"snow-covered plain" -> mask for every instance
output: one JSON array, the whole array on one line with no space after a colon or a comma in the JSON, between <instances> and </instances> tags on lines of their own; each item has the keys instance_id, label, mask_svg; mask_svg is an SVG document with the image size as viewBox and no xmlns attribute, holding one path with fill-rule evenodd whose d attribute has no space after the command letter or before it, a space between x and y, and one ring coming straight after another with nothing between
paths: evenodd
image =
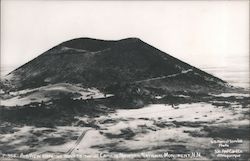
<instances>
[{"instance_id":1,"label":"snow-covered plain","mask_svg":"<svg viewBox=\"0 0 250 161\"><path fill-rule=\"evenodd\" d=\"M120 109L113 113L94 118L88 117L79 117L76 119L86 122L93 122L99 128L89 127L81 127L76 125L68 126L59 126L55 128L40 128L32 126L17 127L15 133L4 134L0 136L0 142L15 147L11 150L18 152L23 150L30 151L29 154L39 155L43 154L64 155L64 154L77 155L88 157L100 157L100 154L110 154L114 155L125 154L141 155L143 153L150 154L173 153L185 153L198 152L202 156L192 159L197 160L210 160L216 156L214 151L218 146L210 142L215 139L226 140L231 136L235 139L242 139L243 143L234 145L234 147L243 150L242 156L246 154L249 149L249 138L246 134L246 129L249 125L248 114L247 116L248 108L241 105L235 106L233 103L230 108L212 105L212 103L201 102L199 103L193 103L176 105L174 106L162 104L151 104L139 109ZM39 135L36 145L30 138L36 138L36 135ZM54 157L49 160L59 160ZM57 137L60 140L53 142ZM51 138L52 142L47 139L45 138Z\"/></svg>"}]
</instances>

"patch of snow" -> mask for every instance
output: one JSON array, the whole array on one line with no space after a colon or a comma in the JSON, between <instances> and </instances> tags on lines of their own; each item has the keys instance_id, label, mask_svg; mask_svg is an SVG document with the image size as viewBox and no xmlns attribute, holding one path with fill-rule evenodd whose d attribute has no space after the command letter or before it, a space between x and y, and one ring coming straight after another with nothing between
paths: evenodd
<instances>
[{"instance_id":1,"label":"patch of snow","mask_svg":"<svg viewBox=\"0 0 250 161\"><path fill-rule=\"evenodd\" d=\"M174 119L178 121L199 121L202 117L202 121L212 121L222 117L221 120L230 119L234 117L232 111L226 110L222 108L216 108L212 105L207 103L193 103L191 104L184 104L178 105L178 109L173 109L171 106L162 104L153 104L143 108L138 109L124 110L117 110L117 115L115 115L111 118L128 118L128 117L136 119L143 117L143 118L156 119L160 117L170 121ZM207 115L207 118L202 116Z\"/></svg>"},{"instance_id":2,"label":"patch of snow","mask_svg":"<svg viewBox=\"0 0 250 161\"><path fill-rule=\"evenodd\" d=\"M162 99L164 97L162 96L155 96L156 99Z\"/></svg>"},{"instance_id":3,"label":"patch of snow","mask_svg":"<svg viewBox=\"0 0 250 161\"><path fill-rule=\"evenodd\" d=\"M180 73L185 73L183 74L190 72L194 70L191 69L187 69L189 70L184 70Z\"/></svg>"},{"instance_id":4,"label":"patch of snow","mask_svg":"<svg viewBox=\"0 0 250 161\"><path fill-rule=\"evenodd\" d=\"M5 92L4 93L3 89L0 89L0 94L4 94Z\"/></svg>"},{"instance_id":5,"label":"patch of snow","mask_svg":"<svg viewBox=\"0 0 250 161\"><path fill-rule=\"evenodd\" d=\"M95 88L83 88L79 86L70 84L68 83L59 83L57 84L50 85L39 87L40 88L29 89L12 92L10 92L11 98L1 100L1 105L6 106L21 106L29 104L35 102L41 103L42 102L46 102L50 100L51 100L50 94L54 91L57 92L77 93L81 95L81 96L72 99L84 99L82 100L91 99L105 98L110 97L115 95L111 94L105 94ZM26 93L26 96L22 96L25 95Z\"/></svg>"},{"instance_id":6,"label":"patch of snow","mask_svg":"<svg viewBox=\"0 0 250 161\"><path fill-rule=\"evenodd\" d=\"M16 97L14 97L9 99L1 100L0 105L3 106L11 106L9 107L17 106L21 106L36 102L39 103L49 101L49 99L48 98L30 97L19 98L17 95Z\"/></svg>"},{"instance_id":7,"label":"patch of snow","mask_svg":"<svg viewBox=\"0 0 250 161\"><path fill-rule=\"evenodd\" d=\"M191 96L183 95L174 95L180 97L189 98Z\"/></svg>"},{"instance_id":8,"label":"patch of snow","mask_svg":"<svg viewBox=\"0 0 250 161\"><path fill-rule=\"evenodd\" d=\"M222 94L214 95L212 96L221 97L229 97L233 96L238 97L250 97L250 94L236 93L220 93Z\"/></svg>"}]
</instances>

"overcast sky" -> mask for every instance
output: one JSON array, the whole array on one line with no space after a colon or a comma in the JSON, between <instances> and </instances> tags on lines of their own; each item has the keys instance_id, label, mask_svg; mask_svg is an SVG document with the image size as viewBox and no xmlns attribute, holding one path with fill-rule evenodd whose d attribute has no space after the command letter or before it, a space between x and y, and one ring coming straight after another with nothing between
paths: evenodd
<instances>
[{"instance_id":1,"label":"overcast sky","mask_svg":"<svg viewBox=\"0 0 250 161\"><path fill-rule=\"evenodd\" d=\"M36 57L52 47L62 42L73 38L82 37L88 37L100 39L115 40L131 37L137 37L150 44L171 55L198 67L204 66L223 65L227 64L225 57L244 56L248 56L249 32L249 1L137 1L41 1L1 0L1 66L13 66L17 67ZM247 58L243 63L248 64Z\"/></svg>"}]
</instances>

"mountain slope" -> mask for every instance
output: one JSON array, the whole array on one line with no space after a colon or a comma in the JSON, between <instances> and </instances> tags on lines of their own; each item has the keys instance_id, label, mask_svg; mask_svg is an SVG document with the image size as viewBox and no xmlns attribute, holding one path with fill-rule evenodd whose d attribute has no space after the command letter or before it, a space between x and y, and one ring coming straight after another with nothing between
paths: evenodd
<instances>
[{"instance_id":1,"label":"mountain slope","mask_svg":"<svg viewBox=\"0 0 250 161\"><path fill-rule=\"evenodd\" d=\"M56 46L15 70L13 71L6 77L10 84L16 89L21 90L19 89L35 88L50 84L61 83L67 83L80 84L84 87L90 87L105 88L115 84L143 82L143 81L158 78L157 81L162 80L162 82L165 86L172 85L168 81L182 83L194 81L197 85L211 88L215 87L224 87L226 82L177 59L171 56L136 38L130 38L117 41L108 41L86 38L79 38L64 42ZM186 88L188 88L188 84L186 84ZM167 81L169 83L163 83ZM172 75L172 77L167 77Z\"/></svg>"}]
</instances>

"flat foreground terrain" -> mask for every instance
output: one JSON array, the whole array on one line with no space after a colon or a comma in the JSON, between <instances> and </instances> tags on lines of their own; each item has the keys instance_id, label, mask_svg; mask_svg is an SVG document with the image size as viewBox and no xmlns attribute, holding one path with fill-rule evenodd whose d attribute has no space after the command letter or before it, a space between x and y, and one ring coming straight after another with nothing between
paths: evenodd
<instances>
[{"instance_id":1,"label":"flat foreground terrain","mask_svg":"<svg viewBox=\"0 0 250 161\"><path fill-rule=\"evenodd\" d=\"M12 160L19 160L15 157L20 156L25 160L66 160L70 157L76 156L76 158L70 158L70 160L85 159L83 160L104 159L110 159L124 158L132 160L136 158L158 159L195 160L209 160L213 159L226 160L227 158L239 160L249 158L249 104L243 101L249 99L249 95L233 93L229 94L215 95L213 101L190 103L185 103L176 105L162 104L149 104L142 108L132 109L118 109L110 113L97 116L74 116L75 121L72 125L49 127L41 127L14 124L6 121L1 121L0 150L4 158L9 154L16 155Z\"/></svg>"}]
</instances>

